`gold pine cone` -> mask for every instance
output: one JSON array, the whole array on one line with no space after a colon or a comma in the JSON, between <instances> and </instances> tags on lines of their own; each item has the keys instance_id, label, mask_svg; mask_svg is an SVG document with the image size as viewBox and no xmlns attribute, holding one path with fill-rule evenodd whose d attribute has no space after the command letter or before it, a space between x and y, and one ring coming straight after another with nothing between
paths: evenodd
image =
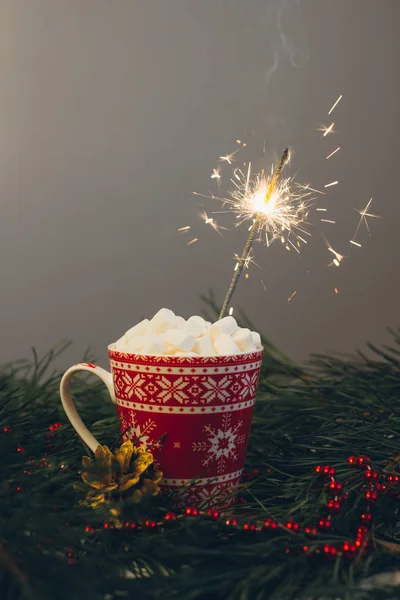
<instances>
[{"instance_id":1,"label":"gold pine cone","mask_svg":"<svg viewBox=\"0 0 400 600\"><path fill-rule=\"evenodd\" d=\"M152 454L142 447L135 448L132 441L128 440L113 452L106 445L99 445L95 452L94 461L90 457L84 456L82 460L83 469L81 473L82 482L74 484L75 488L85 493L85 498L81 503L95 509L101 505L123 500L129 500L136 504L141 502L147 498L157 495L160 490L158 484L164 474L154 469ZM109 511L114 516L118 516L120 510L114 508Z\"/></svg>"}]
</instances>

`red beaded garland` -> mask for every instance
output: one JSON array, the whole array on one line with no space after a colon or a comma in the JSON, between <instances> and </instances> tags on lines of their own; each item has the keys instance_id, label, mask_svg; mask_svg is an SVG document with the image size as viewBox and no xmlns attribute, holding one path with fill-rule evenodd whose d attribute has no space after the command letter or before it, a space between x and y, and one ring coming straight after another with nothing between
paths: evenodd
<instances>
[{"instance_id":1,"label":"red beaded garland","mask_svg":"<svg viewBox=\"0 0 400 600\"><path fill-rule=\"evenodd\" d=\"M369 480L373 479L377 479L379 478L379 474L378 472L374 470L369 469L367 470L366 470L364 474L365 478Z\"/></svg>"},{"instance_id":2,"label":"red beaded garland","mask_svg":"<svg viewBox=\"0 0 400 600\"><path fill-rule=\"evenodd\" d=\"M296 532L298 532L300 527L299 528L299 524L292 520L290 520L285 523L286 528L287 528Z\"/></svg>"},{"instance_id":3,"label":"red beaded garland","mask_svg":"<svg viewBox=\"0 0 400 600\"><path fill-rule=\"evenodd\" d=\"M365 512L360 515L360 518L363 523L367 523L367 524L371 522L372 520L372 514L368 512Z\"/></svg>"},{"instance_id":4,"label":"red beaded garland","mask_svg":"<svg viewBox=\"0 0 400 600\"><path fill-rule=\"evenodd\" d=\"M199 512L197 508L195 507L187 507L185 510L185 514L189 516L198 516Z\"/></svg>"},{"instance_id":5,"label":"red beaded garland","mask_svg":"<svg viewBox=\"0 0 400 600\"><path fill-rule=\"evenodd\" d=\"M243 530L246 531L254 531L256 530L256 526L254 524L248 523L247 522L243 524Z\"/></svg>"},{"instance_id":6,"label":"red beaded garland","mask_svg":"<svg viewBox=\"0 0 400 600\"><path fill-rule=\"evenodd\" d=\"M365 497L367 500L374 501L377 499L378 495L376 491L372 490L368 490L365 494Z\"/></svg>"},{"instance_id":7,"label":"red beaded garland","mask_svg":"<svg viewBox=\"0 0 400 600\"><path fill-rule=\"evenodd\" d=\"M329 500L327 505L328 511L332 514L336 514L340 511L340 507L341 507L339 502L334 500Z\"/></svg>"},{"instance_id":8,"label":"red beaded garland","mask_svg":"<svg viewBox=\"0 0 400 600\"><path fill-rule=\"evenodd\" d=\"M318 527L321 529L330 529L331 527L331 522L330 520L325 518L321 518L318 523Z\"/></svg>"},{"instance_id":9,"label":"red beaded garland","mask_svg":"<svg viewBox=\"0 0 400 600\"><path fill-rule=\"evenodd\" d=\"M275 521L271 518L269 518L264 521L263 529L277 529L278 525L276 521Z\"/></svg>"},{"instance_id":10,"label":"red beaded garland","mask_svg":"<svg viewBox=\"0 0 400 600\"><path fill-rule=\"evenodd\" d=\"M177 518L176 514L170 511L171 512L167 512L164 516L164 521L175 521Z\"/></svg>"}]
</instances>

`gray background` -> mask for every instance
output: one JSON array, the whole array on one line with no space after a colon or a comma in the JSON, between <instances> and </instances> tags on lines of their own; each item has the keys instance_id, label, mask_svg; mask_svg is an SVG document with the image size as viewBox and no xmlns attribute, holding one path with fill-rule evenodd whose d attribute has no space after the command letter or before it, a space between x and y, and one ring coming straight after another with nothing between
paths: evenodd
<instances>
[{"instance_id":1,"label":"gray background","mask_svg":"<svg viewBox=\"0 0 400 600\"><path fill-rule=\"evenodd\" d=\"M233 253L241 249L247 230L229 229L222 238L198 219L198 199L190 191L217 191L209 177L219 155L236 148L236 138L248 141L250 157L259 165L268 165L287 143L295 149L291 170L299 169L298 179L318 187L337 178L340 182L324 201L337 225L318 224L318 213L311 214L313 235L301 258L278 243L267 250L258 244L255 260L265 271L252 267L235 296L234 307L243 307L259 328L293 358L305 359L310 352L354 350L369 340L379 344L390 339L384 328L398 325L399 283L398 277L400 204L398 194L399 0L0 0L0 209L1 361L28 355L31 344L44 351L64 337L75 341L62 360L63 365L79 360L88 344L103 365L106 361L105 347L138 320L165 306L186 317L201 310L200 294L212 287L221 301L231 275ZM373 195L373 211L385 218L371 221L372 238L362 228L359 240L364 247L348 249L357 223L355 208L362 208ZM344 97L333 114L337 127L336 135L321 139L318 122L330 123L327 111L341 93ZM327 267L331 257L322 239L321 230L337 250L348 256L340 268ZM191 224L193 234L179 235L176 228ZM343 149L328 162L324 157L339 144ZM217 219L224 225L232 225L231 214ZM208 212L219 208L210 201L203 202ZM188 236L200 238L198 243L187 247ZM259 151L265 138L267 150L265 158ZM289 304L286 299L296 289L298 293Z\"/></svg>"}]
</instances>

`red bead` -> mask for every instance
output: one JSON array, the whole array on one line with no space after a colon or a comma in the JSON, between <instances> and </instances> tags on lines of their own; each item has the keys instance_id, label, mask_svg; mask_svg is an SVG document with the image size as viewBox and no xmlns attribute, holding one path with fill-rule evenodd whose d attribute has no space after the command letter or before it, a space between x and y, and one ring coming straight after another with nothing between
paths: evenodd
<instances>
[{"instance_id":1,"label":"red bead","mask_svg":"<svg viewBox=\"0 0 400 600\"><path fill-rule=\"evenodd\" d=\"M17 486L16 489L16 490L18 493L22 492L22 487L21 486Z\"/></svg>"},{"instance_id":2,"label":"red bead","mask_svg":"<svg viewBox=\"0 0 400 600\"><path fill-rule=\"evenodd\" d=\"M328 509L331 514L337 514L340 510L341 506L339 502L334 500L329 500L327 506Z\"/></svg>"},{"instance_id":3,"label":"red bead","mask_svg":"<svg viewBox=\"0 0 400 600\"><path fill-rule=\"evenodd\" d=\"M372 490L368 490L365 494L365 497L367 500L374 501L377 499L378 495L376 491Z\"/></svg>"},{"instance_id":4,"label":"red bead","mask_svg":"<svg viewBox=\"0 0 400 600\"><path fill-rule=\"evenodd\" d=\"M365 471L364 475L366 479L370 480L374 480L379 478L379 473L376 471L369 469Z\"/></svg>"},{"instance_id":5,"label":"red bead","mask_svg":"<svg viewBox=\"0 0 400 600\"><path fill-rule=\"evenodd\" d=\"M393 483L391 484L395 483L394 484L399 482L399 477L398 475L388 474L386 478L388 482Z\"/></svg>"},{"instance_id":6,"label":"red bead","mask_svg":"<svg viewBox=\"0 0 400 600\"><path fill-rule=\"evenodd\" d=\"M357 463L357 457L355 456L350 456L347 458L347 462L352 465L358 464Z\"/></svg>"},{"instance_id":7,"label":"red bead","mask_svg":"<svg viewBox=\"0 0 400 600\"><path fill-rule=\"evenodd\" d=\"M366 466L370 461L369 457L368 457L364 455L357 458L357 464L362 467Z\"/></svg>"},{"instance_id":8,"label":"red bead","mask_svg":"<svg viewBox=\"0 0 400 600\"><path fill-rule=\"evenodd\" d=\"M316 465L318 466L314 467L314 472L319 473L321 473L323 468L321 465Z\"/></svg>"},{"instance_id":9,"label":"red bead","mask_svg":"<svg viewBox=\"0 0 400 600\"><path fill-rule=\"evenodd\" d=\"M312 536L316 536L318 534L318 530L317 527L313 526L307 526L304 528L304 532L308 535Z\"/></svg>"},{"instance_id":10,"label":"red bead","mask_svg":"<svg viewBox=\"0 0 400 600\"><path fill-rule=\"evenodd\" d=\"M290 549L288 548L286 548L285 551L285 553L289 554L290 553Z\"/></svg>"},{"instance_id":11,"label":"red bead","mask_svg":"<svg viewBox=\"0 0 400 600\"><path fill-rule=\"evenodd\" d=\"M26 448L19 446L17 448L17 452L20 453L24 453L26 452Z\"/></svg>"},{"instance_id":12,"label":"red bead","mask_svg":"<svg viewBox=\"0 0 400 600\"><path fill-rule=\"evenodd\" d=\"M337 553L337 548L329 544L325 544L323 549L325 554L331 556L335 556Z\"/></svg>"},{"instance_id":13,"label":"red bead","mask_svg":"<svg viewBox=\"0 0 400 600\"><path fill-rule=\"evenodd\" d=\"M277 529L278 525L276 521L270 518L269 518L264 521L263 529Z\"/></svg>"},{"instance_id":14,"label":"red bead","mask_svg":"<svg viewBox=\"0 0 400 600\"><path fill-rule=\"evenodd\" d=\"M3 428L3 432L8 433L12 431L12 428L8 426L4 426Z\"/></svg>"},{"instance_id":15,"label":"red bead","mask_svg":"<svg viewBox=\"0 0 400 600\"><path fill-rule=\"evenodd\" d=\"M108 529L109 527L109 523L104 523L103 526L104 529Z\"/></svg>"},{"instance_id":16,"label":"red bead","mask_svg":"<svg viewBox=\"0 0 400 600\"><path fill-rule=\"evenodd\" d=\"M345 542L342 546L342 552L349 558L353 557L354 555L357 551L357 546L355 543L349 542Z\"/></svg>"},{"instance_id":17,"label":"red bead","mask_svg":"<svg viewBox=\"0 0 400 600\"><path fill-rule=\"evenodd\" d=\"M195 507L187 507L185 510L185 514L189 516L198 516L199 512L197 508Z\"/></svg>"},{"instance_id":18,"label":"red bead","mask_svg":"<svg viewBox=\"0 0 400 600\"><path fill-rule=\"evenodd\" d=\"M171 512L167 512L164 517L164 521L173 521L177 519L177 517L175 513Z\"/></svg>"},{"instance_id":19,"label":"red bead","mask_svg":"<svg viewBox=\"0 0 400 600\"><path fill-rule=\"evenodd\" d=\"M298 532L299 530L299 524L292 520L290 520L285 523L286 528L287 528L294 531L294 532Z\"/></svg>"},{"instance_id":20,"label":"red bead","mask_svg":"<svg viewBox=\"0 0 400 600\"><path fill-rule=\"evenodd\" d=\"M328 465L327 465L325 466L324 466L322 471L324 474L332 476L335 475L336 471L334 468Z\"/></svg>"},{"instance_id":21,"label":"red bead","mask_svg":"<svg viewBox=\"0 0 400 600\"><path fill-rule=\"evenodd\" d=\"M372 514L370 513L362 513L360 516L360 518L363 523L367 523L367 524L371 522L372 518Z\"/></svg>"},{"instance_id":22,"label":"red bead","mask_svg":"<svg viewBox=\"0 0 400 600\"><path fill-rule=\"evenodd\" d=\"M236 527L238 523L236 519L228 519L225 521L225 525L233 527Z\"/></svg>"},{"instance_id":23,"label":"red bead","mask_svg":"<svg viewBox=\"0 0 400 600\"><path fill-rule=\"evenodd\" d=\"M89 533L93 533L95 532L95 528L90 526L86 526L85 528L85 532Z\"/></svg>"},{"instance_id":24,"label":"red bead","mask_svg":"<svg viewBox=\"0 0 400 600\"><path fill-rule=\"evenodd\" d=\"M303 547L303 551L306 552L308 552L309 548L307 545L304 545Z\"/></svg>"},{"instance_id":25,"label":"red bead","mask_svg":"<svg viewBox=\"0 0 400 600\"><path fill-rule=\"evenodd\" d=\"M331 527L331 522L329 519L321 518L318 523L318 527L321 529L330 529Z\"/></svg>"},{"instance_id":26,"label":"red bead","mask_svg":"<svg viewBox=\"0 0 400 600\"><path fill-rule=\"evenodd\" d=\"M216 520L220 517L220 513L215 509L211 508L207 510L207 516L212 519L215 520Z\"/></svg>"},{"instance_id":27,"label":"red bead","mask_svg":"<svg viewBox=\"0 0 400 600\"><path fill-rule=\"evenodd\" d=\"M377 490L381 491L385 491L387 488L387 486L385 484L377 483L376 482L375 486Z\"/></svg>"},{"instance_id":28,"label":"red bead","mask_svg":"<svg viewBox=\"0 0 400 600\"><path fill-rule=\"evenodd\" d=\"M342 490L343 486L340 482L335 481L331 481L328 486L330 490L337 492Z\"/></svg>"},{"instance_id":29,"label":"red bead","mask_svg":"<svg viewBox=\"0 0 400 600\"><path fill-rule=\"evenodd\" d=\"M256 526L254 524L248 523L244 523L243 526L243 530L246 531L254 531L256 530Z\"/></svg>"},{"instance_id":30,"label":"red bead","mask_svg":"<svg viewBox=\"0 0 400 600\"><path fill-rule=\"evenodd\" d=\"M368 528L364 525L362 525L357 528L357 536L364 536L368 534Z\"/></svg>"},{"instance_id":31,"label":"red bead","mask_svg":"<svg viewBox=\"0 0 400 600\"><path fill-rule=\"evenodd\" d=\"M155 529L157 526L157 522L153 520L146 520L144 524L145 526L146 527L150 529Z\"/></svg>"}]
</instances>

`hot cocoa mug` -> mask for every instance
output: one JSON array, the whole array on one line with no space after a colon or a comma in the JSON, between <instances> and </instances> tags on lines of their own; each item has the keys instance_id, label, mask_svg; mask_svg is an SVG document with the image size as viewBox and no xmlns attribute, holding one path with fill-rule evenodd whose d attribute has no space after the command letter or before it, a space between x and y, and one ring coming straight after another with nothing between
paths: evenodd
<instances>
[{"instance_id":1,"label":"hot cocoa mug","mask_svg":"<svg viewBox=\"0 0 400 600\"><path fill-rule=\"evenodd\" d=\"M243 470L262 358L262 350L232 355L195 356L141 355L116 351L112 343L108 349L111 373L93 364L85 363L76 364L66 371L61 381L60 394L64 409L71 423L85 444L94 452L99 443L81 420L71 396L70 383L75 372L87 371L96 375L105 383L112 401L116 406L124 439L132 439L149 448L153 454L156 466L163 472L162 489L170 491L186 489L186 493L179 495L187 503L202 508L217 505L229 506L235 503L234 496Z\"/></svg>"}]
</instances>

